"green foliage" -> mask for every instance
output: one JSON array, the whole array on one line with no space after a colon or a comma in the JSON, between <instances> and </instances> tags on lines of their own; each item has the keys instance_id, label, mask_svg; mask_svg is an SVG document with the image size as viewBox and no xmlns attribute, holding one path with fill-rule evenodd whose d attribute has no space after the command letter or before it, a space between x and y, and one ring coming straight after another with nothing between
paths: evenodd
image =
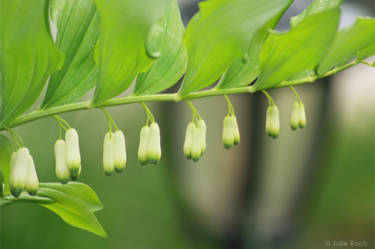
<instances>
[{"instance_id":1,"label":"green foliage","mask_svg":"<svg viewBox=\"0 0 375 249\"><path fill-rule=\"evenodd\" d=\"M150 28L164 13L168 6L169 0L163 0L158 1L150 0L114 0L110 1L104 0L96 0L97 6L99 10L101 19L101 31L99 41L96 49L96 61L99 68L99 77L94 99L94 103L101 103L108 99L116 96L128 88L138 74L147 70L153 61L148 55L146 51L146 38Z\"/></svg>"},{"instance_id":2,"label":"green foliage","mask_svg":"<svg viewBox=\"0 0 375 249\"><path fill-rule=\"evenodd\" d=\"M269 89L270 88L289 85L285 81L296 75L309 71L313 71L319 63L329 48L337 30L340 14L340 10L336 8L310 16L286 33L272 32L265 43L260 58L260 74L258 79L254 86L257 90Z\"/></svg>"},{"instance_id":3,"label":"green foliage","mask_svg":"<svg viewBox=\"0 0 375 249\"><path fill-rule=\"evenodd\" d=\"M65 55L65 62L61 70L53 74L49 82L48 89L42 107L46 108L74 102L79 99L96 84L97 78L97 69L95 65L94 56L96 42L99 35L99 16L96 10L95 3L91 0L83 0L79 1L71 0L51 0L51 17L57 28L57 36L56 45Z\"/></svg>"},{"instance_id":4,"label":"green foliage","mask_svg":"<svg viewBox=\"0 0 375 249\"><path fill-rule=\"evenodd\" d=\"M2 135L0 135L0 175L2 179L0 182L1 186L0 187L0 196L9 194L10 192L8 181L9 181L10 164L10 160L12 152L14 151L12 143L9 140L6 136Z\"/></svg>"},{"instance_id":5,"label":"green foliage","mask_svg":"<svg viewBox=\"0 0 375 249\"><path fill-rule=\"evenodd\" d=\"M318 73L321 74L336 66L341 66L345 64L354 58L359 54L359 58L362 59L372 55L375 53L375 18L363 18L359 17L355 23L348 27L341 30L337 33L332 46L318 68Z\"/></svg>"},{"instance_id":6,"label":"green foliage","mask_svg":"<svg viewBox=\"0 0 375 249\"><path fill-rule=\"evenodd\" d=\"M193 91L202 89L217 81L226 70L236 59L243 58L245 53L248 49L249 44L258 30L276 16L290 4L291 0L275 0L263 1L261 5L257 0L213 0L200 3L200 11L191 21L187 28L185 36L185 43L187 48L189 60L188 67L180 93L183 96Z\"/></svg>"},{"instance_id":7,"label":"green foliage","mask_svg":"<svg viewBox=\"0 0 375 249\"><path fill-rule=\"evenodd\" d=\"M148 42L149 45L154 47L147 50L159 51L160 54L150 69L146 72L138 75L134 91L134 95L148 94L152 94L160 92L172 86L182 77L186 70L187 64L187 54L185 46L183 44L184 27L181 18L177 2L177 0L172 0L165 14L152 28L149 33ZM154 45L150 45L151 41Z\"/></svg>"},{"instance_id":8,"label":"green foliage","mask_svg":"<svg viewBox=\"0 0 375 249\"><path fill-rule=\"evenodd\" d=\"M38 97L46 82L50 74L61 68L63 61L63 55L54 45L50 35L48 19L48 0L32 0L28 1L16 0L2 0L0 3L0 21L1 25L0 34L0 80L1 98L0 115L1 125L6 125L29 108Z\"/></svg>"}]
</instances>

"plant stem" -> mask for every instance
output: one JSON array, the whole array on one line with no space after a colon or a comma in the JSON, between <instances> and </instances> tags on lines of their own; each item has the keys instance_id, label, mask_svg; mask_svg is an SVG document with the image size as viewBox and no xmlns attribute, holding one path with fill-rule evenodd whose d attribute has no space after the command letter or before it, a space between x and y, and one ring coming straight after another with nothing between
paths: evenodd
<instances>
[{"instance_id":1,"label":"plant stem","mask_svg":"<svg viewBox=\"0 0 375 249\"><path fill-rule=\"evenodd\" d=\"M43 109L36 110L20 116L8 125L5 127L0 127L0 131L1 131L40 119L46 117L63 113L81 110L87 110L99 108L130 104L134 103L167 101L172 102L179 102L185 100L209 97L214 96L234 94L245 93L253 93L260 90L255 88L252 86L245 86L247 87L242 87L230 89L223 89L215 88L197 92L193 92L184 96L177 94L179 93L146 95L138 96L131 95L126 97L111 99L103 103L98 106L89 101L81 102ZM310 83L320 78L323 78L331 75L360 63L359 61L354 61L345 65L333 69L320 76L307 76L307 77L291 81L286 81L279 85L271 88L277 88L302 84L306 83ZM260 89L264 91L268 89Z\"/></svg>"}]
</instances>

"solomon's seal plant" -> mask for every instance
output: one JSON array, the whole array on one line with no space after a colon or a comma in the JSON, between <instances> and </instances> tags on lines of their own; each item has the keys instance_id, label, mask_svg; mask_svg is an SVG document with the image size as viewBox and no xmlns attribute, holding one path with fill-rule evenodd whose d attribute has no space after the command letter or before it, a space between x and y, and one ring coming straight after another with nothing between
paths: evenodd
<instances>
[{"instance_id":1,"label":"solomon's seal plant","mask_svg":"<svg viewBox=\"0 0 375 249\"><path fill-rule=\"evenodd\" d=\"M84 168L80 153L79 132L57 114L80 110L99 108L104 112L108 120L108 132L104 134L103 151L103 168L106 175L124 171L127 157L124 132L118 129L106 107L136 103L144 105L147 116L146 124L141 128L138 155L140 164L156 164L161 160L162 152L160 128L146 103L160 101L179 102L184 101L192 108L192 121L187 125L183 152L186 158L198 161L206 149L206 124L191 101L198 98L222 95L228 102L228 113L224 119L222 137L225 148L229 148L240 143L240 134L234 109L227 95L242 93L263 92L270 103L266 111L265 130L269 136L276 138L280 131L279 109L269 93L272 88L290 87L296 98L292 108L290 125L293 130L306 126L305 108L294 86L310 83L361 63L374 66L375 62L367 60L375 54L375 18L359 17L351 26L338 30L342 0L315 0L302 12L291 19L291 29L285 32L277 32L274 28L293 0L207 0L200 3L200 10L190 21L185 31L176 0L0 0L0 139L0 206L21 201L37 203L57 214L67 223L102 236L107 235L93 213L103 207L94 191L85 184L76 182ZM31 152L13 128L45 117L52 117L56 119L60 131L55 144L55 166L56 178L62 183L39 183L36 168L47 165L35 165ZM47 89L41 105L35 109L29 110L47 84ZM182 84L177 93L162 93L176 84L182 77ZM134 91L127 97L116 97L129 88L134 81ZM90 101L80 101L92 88L94 93ZM52 37L51 23L57 31L56 37Z\"/></svg>"}]
</instances>

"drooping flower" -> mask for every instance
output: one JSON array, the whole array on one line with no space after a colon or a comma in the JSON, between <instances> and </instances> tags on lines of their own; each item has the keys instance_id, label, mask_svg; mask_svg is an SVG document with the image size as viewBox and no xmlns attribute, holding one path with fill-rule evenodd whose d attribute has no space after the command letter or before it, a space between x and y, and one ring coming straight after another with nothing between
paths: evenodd
<instances>
[{"instance_id":1,"label":"drooping flower","mask_svg":"<svg viewBox=\"0 0 375 249\"><path fill-rule=\"evenodd\" d=\"M222 139L224 146L226 149L230 149L233 146L236 134L236 126L235 119L233 119L233 116L227 116L224 118L223 127L223 132Z\"/></svg>"},{"instance_id":2,"label":"drooping flower","mask_svg":"<svg viewBox=\"0 0 375 249\"><path fill-rule=\"evenodd\" d=\"M55 142L54 152L55 150L55 172L57 177L61 182L65 184L66 183L70 180L70 173L67 164L67 159L66 144L64 140L60 139Z\"/></svg>"},{"instance_id":3,"label":"drooping flower","mask_svg":"<svg viewBox=\"0 0 375 249\"><path fill-rule=\"evenodd\" d=\"M107 132L104 139L103 148L103 168L106 175L110 175L113 173L115 165L114 156L114 144L113 133L111 132Z\"/></svg>"},{"instance_id":4,"label":"drooping flower","mask_svg":"<svg viewBox=\"0 0 375 249\"><path fill-rule=\"evenodd\" d=\"M140 140L138 150L138 158L139 162L143 165L147 164L149 160L148 155L148 147L149 139L150 127L146 126L143 126L140 133Z\"/></svg>"},{"instance_id":5,"label":"drooping flower","mask_svg":"<svg viewBox=\"0 0 375 249\"><path fill-rule=\"evenodd\" d=\"M200 138L201 136L201 154L203 154L205 152L206 148L206 124L204 120L200 119L198 122L198 127L201 133Z\"/></svg>"},{"instance_id":6,"label":"drooping flower","mask_svg":"<svg viewBox=\"0 0 375 249\"><path fill-rule=\"evenodd\" d=\"M274 138L276 138L279 136L280 130L279 111L277 106L275 105L273 105L268 107L266 115L266 131L268 135Z\"/></svg>"},{"instance_id":7,"label":"drooping flower","mask_svg":"<svg viewBox=\"0 0 375 249\"><path fill-rule=\"evenodd\" d=\"M300 103L299 104L299 124L298 124L300 128L304 128L306 125L306 117L304 104L302 102Z\"/></svg>"},{"instance_id":8,"label":"drooping flower","mask_svg":"<svg viewBox=\"0 0 375 249\"><path fill-rule=\"evenodd\" d=\"M28 163L29 150L27 148L23 147L19 149L18 150L18 151L12 154L10 164L10 171L9 182L10 190L13 196L18 197L24 189L25 187L25 183L27 175L28 169L27 165Z\"/></svg>"},{"instance_id":9,"label":"drooping flower","mask_svg":"<svg viewBox=\"0 0 375 249\"><path fill-rule=\"evenodd\" d=\"M119 130L118 130L114 133L113 137L114 149L114 163L115 169L117 172L121 172L125 168L127 159L126 150L125 137L123 132Z\"/></svg>"},{"instance_id":10,"label":"drooping flower","mask_svg":"<svg viewBox=\"0 0 375 249\"><path fill-rule=\"evenodd\" d=\"M149 138L149 142L147 150L147 156L151 163L156 164L160 161L161 157L161 145L160 130L159 125L155 122L153 122L150 127Z\"/></svg>"},{"instance_id":11,"label":"drooping flower","mask_svg":"<svg viewBox=\"0 0 375 249\"><path fill-rule=\"evenodd\" d=\"M31 196L32 195L36 195L38 191L39 185L39 183L34 161L31 155L29 154L27 157L27 174L25 184L25 188Z\"/></svg>"},{"instance_id":12,"label":"drooping flower","mask_svg":"<svg viewBox=\"0 0 375 249\"><path fill-rule=\"evenodd\" d=\"M293 103L291 115L290 126L292 130L296 130L299 126L300 114L300 106L298 101L296 101Z\"/></svg>"},{"instance_id":13,"label":"drooping flower","mask_svg":"<svg viewBox=\"0 0 375 249\"><path fill-rule=\"evenodd\" d=\"M193 133L195 126L194 122L190 122L187 127L186 130L184 144L184 154L185 156L189 161L192 157L191 153L192 155L193 137Z\"/></svg>"},{"instance_id":14,"label":"drooping flower","mask_svg":"<svg viewBox=\"0 0 375 249\"><path fill-rule=\"evenodd\" d=\"M201 129L199 129L197 125L194 124L194 127L192 133L192 144L191 157L193 161L198 161L200 158L202 154L202 134Z\"/></svg>"},{"instance_id":15,"label":"drooping flower","mask_svg":"<svg viewBox=\"0 0 375 249\"><path fill-rule=\"evenodd\" d=\"M232 117L234 121L233 120L235 127L235 132L233 144L236 145L238 145L240 142L240 134L238 125L236 116L233 115Z\"/></svg>"},{"instance_id":16,"label":"drooping flower","mask_svg":"<svg viewBox=\"0 0 375 249\"><path fill-rule=\"evenodd\" d=\"M79 139L78 134L76 130L72 128L71 128L66 131L65 137L67 153L67 165L71 175L72 179L75 180L79 177L81 170L81 160L79 144Z\"/></svg>"}]
</instances>

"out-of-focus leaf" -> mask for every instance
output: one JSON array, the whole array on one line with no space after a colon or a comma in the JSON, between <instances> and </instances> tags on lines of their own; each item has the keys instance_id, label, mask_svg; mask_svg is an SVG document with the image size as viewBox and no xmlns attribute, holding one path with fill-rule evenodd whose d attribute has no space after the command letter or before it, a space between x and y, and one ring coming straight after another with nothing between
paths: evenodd
<instances>
[{"instance_id":1,"label":"out-of-focus leaf","mask_svg":"<svg viewBox=\"0 0 375 249\"><path fill-rule=\"evenodd\" d=\"M375 43L373 44L372 44L360 50L357 54L357 60L360 61L361 61L371 56L375 56Z\"/></svg>"},{"instance_id":2,"label":"out-of-focus leaf","mask_svg":"<svg viewBox=\"0 0 375 249\"><path fill-rule=\"evenodd\" d=\"M51 0L51 16L53 21L57 27L57 37L56 44L59 49L65 53L65 62L61 70L53 74L49 82L47 92L42 107L46 108L74 102L79 99L95 85L97 80L97 71L94 58L95 47L99 33L99 16L96 10L96 6L94 0Z\"/></svg>"},{"instance_id":3,"label":"out-of-focus leaf","mask_svg":"<svg viewBox=\"0 0 375 249\"><path fill-rule=\"evenodd\" d=\"M97 45L95 58L96 58L99 71L99 77L94 98L94 103L101 103L108 99L116 96L128 88L137 75L141 72L146 71L153 61L148 55L146 51L146 38L150 27L157 22L165 12L171 0L135 0L96 0L101 19L101 34Z\"/></svg>"},{"instance_id":4,"label":"out-of-focus leaf","mask_svg":"<svg viewBox=\"0 0 375 249\"><path fill-rule=\"evenodd\" d=\"M290 23L291 21L291 26L294 27L300 23L306 18L312 15L331 9L340 7L344 0L314 0L307 8L298 15L294 17L291 18Z\"/></svg>"},{"instance_id":5,"label":"out-of-focus leaf","mask_svg":"<svg viewBox=\"0 0 375 249\"><path fill-rule=\"evenodd\" d=\"M188 68L180 93L183 96L193 91L202 89L214 83L228 68L235 60L244 57L245 53L248 49L249 45L257 31L276 16L293 1L287 0L270 0L266 1L252 0L212 0L200 3L200 12L192 19L187 28L184 40L188 53Z\"/></svg>"},{"instance_id":6,"label":"out-of-focus leaf","mask_svg":"<svg viewBox=\"0 0 375 249\"><path fill-rule=\"evenodd\" d=\"M2 190L2 193L5 195L10 193L8 181L9 181L10 161L11 155L14 149L12 144L6 136L2 135L0 135L0 176L1 174L3 179L2 183L0 180L1 187L0 185L0 190Z\"/></svg>"},{"instance_id":7,"label":"out-of-focus leaf","mask_svg":"<svg viewBox=\"0 0 375 249\"><path fill-rule=\"evenodd\" d=\"M59 183L41 183L38 193L38 196L48 198L54 200L55 202L48 204L43 204L42 206L56 213L67 223L71 225L91 232L103 237L107 236L105 231L98 221L93 213L94 212L102 209L103 207L96 194L92 189L84 184L75 182L63 185Z\"/></svg>"},{"instance_id":8,"label":"out-of-focus leaf","mask_svg":"<svg viewBox=\"0 0 375 249\"><path fill-rule=\"evenodd\" d=\"M164 16L154 25L150 31L148 38L152 43L148 49L151 50L154 55L158 55L161 53L159 58L154 62L150 69L146 72L138 75L134 91L134 95L151 94L160 92L174 85L182 76L185 73L187 65L187 53L183 41L184 29L179 10L177 0L172 0Z\"/></svg>"},{"instance_id":9,"label":"out-of-focus leaf","mask_svg":"<svg viewBox=\"0 0 375 249\"><path fill-rule=\"evenodd\" d=\"M339 31L334 39L332 46L323 60L320 64L318 70L318 74L322 74L326 72L332 68L336 66L340 66L345 64L357 56L358 51L361 51L360 57L365 58L374 53L365 49L375 44L375 18L369 18L359 17L354 24L350 26Z\"/></svg>"},{"instance_id":10,"label":"out-of-focus leaf","mask_svg":"<svg viewBox=\"0 0 375 249\"><path fill-rule=\"evenodd\" d=\"M268 38L263 47L260 57L260 74L258 79L254 86L255 90L262 90L278 86L285 86L289 84L284 81L294 76L309 71L313 71L317 66L320 61L331 45L337 29L340 15L340 10L338 8L326 11L310 16L305 19L298 25L294 27L289 31L284 33L273 31Z\"/></svg>"},{"instance_id":11,"label":"out-of-focus leaf","mask_svg":"<svg viewBox=\"0 0 375 249\"><path fill-rule=\"evenodd\" d=\"M38 97L45 84L46 81L50 74L56 71L62 66L64 56L55 46L51 37L49 29L48 16L48 0L0 0L0 73L1 105L0 114L1 126L5 126L29 108Z\"/></svg>"},{"instance_id":12,"label":"out-of-focus leaf","mask_svg":"<svg viewBox=\"0 0 375 249\"><path fill-rule=\"evenodd\" d=\"M286 8L279 13L279 14L263 27L255 34L253 39L250 44L249 49L247 53L246 60L242 58L236 59L229 68L223 75L220 81L217 86L217 88L222 89L233 88L245 86L249 85L253 81L255 80L259 73L259 56L263 45L265 41L269 34L269 29L274 28L287 8Z\"/></svg>"}]
</instances>

